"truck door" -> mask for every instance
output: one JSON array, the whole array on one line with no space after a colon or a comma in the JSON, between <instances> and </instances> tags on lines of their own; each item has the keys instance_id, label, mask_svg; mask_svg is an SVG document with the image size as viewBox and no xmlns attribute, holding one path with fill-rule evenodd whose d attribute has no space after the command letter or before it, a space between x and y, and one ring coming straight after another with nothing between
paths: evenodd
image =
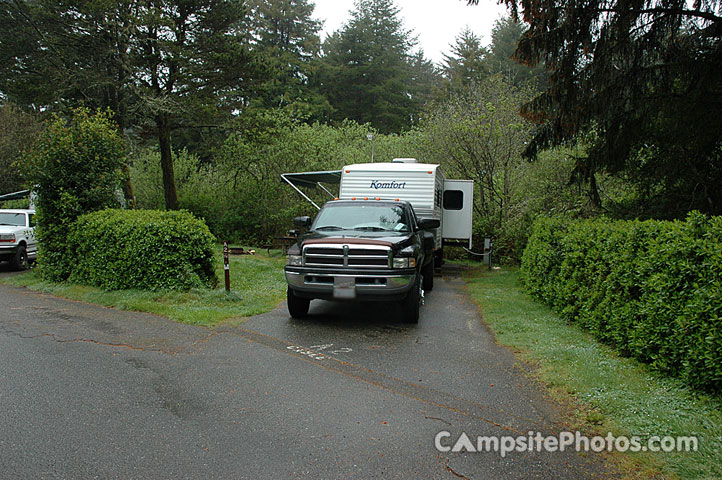
<instances>
[{"instance_id":1,"label":"truck door","mask_svg":"<svg viewBox=\"0 0 722 480\"><path fill-rule=\"evenodd\" d=\"M472 245L472 222L473 200L473 181L469 180L444 180L444 188L442 202L443 215L442 216L442 238L453 242L468 241L468 248L471 249Z\"/></svg>"}]
</instances>

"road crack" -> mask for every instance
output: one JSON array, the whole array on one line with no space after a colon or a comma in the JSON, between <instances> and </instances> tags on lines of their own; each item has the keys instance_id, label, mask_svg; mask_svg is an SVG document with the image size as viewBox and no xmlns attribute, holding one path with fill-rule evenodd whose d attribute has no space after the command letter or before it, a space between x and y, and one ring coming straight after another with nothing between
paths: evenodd
<instances>
[{"instance_id":1,"label":"road crack","mask_svg":"<svg viewBox=\"0 0 722 480\"><path fill-rule=\"evenodd\" d=\"M458 478L466 480L470 479L466 476L457 472L451 467L449 465L449 460L447 457L443 466L444 466L445 470L453 475Z\"/></svg>"},{"instance_id":2,"label":"road crack","mask_svg":"<svg viewBox=\"0 0 722 480\"><path fill-rule=\"evenodd\" d=\"M453 424L441 418L433 417L429 416L425 416L426 419L436 420L442 422L447 425L452 426L453 426Z\"/></svg>"},{"instance_id":3,"label":"road crack","mask_svg":"<svg viewBox=\"0 0 722 480\"><path fill-rule=\"evenodd\" d=\"M59 338L55 333L45 333L34 335L25 335L14 332L6 332L23 339L51 338L55 343L89 343L102 346L127 349L135 351L142 351L146 352L150 351L163 353L166 354L172 354L177 353L159 348L150 348L140 347L126 343L118 343L108 342L87 338L71 338L67 339Z\"/></svg>"}]
</instances>

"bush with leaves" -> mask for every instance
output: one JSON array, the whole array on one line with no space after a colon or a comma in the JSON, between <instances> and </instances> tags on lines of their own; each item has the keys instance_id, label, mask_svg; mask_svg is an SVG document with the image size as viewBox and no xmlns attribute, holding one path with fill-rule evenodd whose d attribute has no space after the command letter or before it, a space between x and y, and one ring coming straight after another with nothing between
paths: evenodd
<instances>
[{"instance_id":1,"label":"bush with leaves","mask_svg":"<svg viewBox=\"0 0 722 480\"><path fill-rule=\"evenodd\" d=\"M96 286L107 290L130 289L158 290L163 289L186 290L192 288L213 287L218 283L214 270L214 238L205 223L186 211L114 210L110 209L81 216L75 224L69 239L76 259L69 279L74 282Z\"/></svg>"},{"instance_id":2,"label":"bush with leaves","mask_svg":"<svg viewBox=\"0 0 722 480\"><path fill-rule=\"evenodd\" d=\"M425 145L432 162L440 164L448 177L474 180L474 218L477 224L475 243L479 244L484 236L495 237L495 248L497 255L518 260L519 254L512 238L503 234L518 205L516 186L528 165L522 158L522 153L532 134L531 124L523 120L518 114L520 106L533 95L531 88L510 86L501 75L494 75L455 91L445 100L434 106L428 114L424 125Z\"/></svg>"},{"instance_id":3,"label":"bush with leaves","mask_svg":"<svg viewBox=\"0 0 722 480\"><path fill-rule=\"evenodd\" d=\"M541 219L536 222L522 259L522 279L528 291L551 306L565 318L588 329L598 338L614 346L623 353L650 364L659 371L680 377L693 386L716 392L722 391L722 253L719 247L722 243L722 217L709 217L693 212L683 221L614 221L606 219L574 221L558 219Z\"/></svg>"},{"instance_id":4,"label":"bush with leaves","mask_svg":"<svg viewBox=\"0 0 722 480\"><path fill-rule=\"evenodd\" d=\"M25 158L26 178L37 194L37 233L39 240L39 261L43 277L52 281L62 281L68 278L75 260L74 255L68 244L68 236L76 219L83 214L118 205L117 193L121 179L120 171L124 160L124 145L109 112L99 112L93 113L86 109L75 109L70 119L54 116L32 149Z\"/></svg>"},{"instance_id":5,"label":"bush with leaves","mask_svg":"<svg viewBox=\"0 0 722 480\"><path fill-rule=\"evenodd\" d=\"M204 221L215 235L225 239L231 239L222 234L223 228L222 222L226 210L231 206L234 190L234 174L222 165L214 165L203 161L197 156L184 149L173 153L173 161L180 208L191 212ZM138 207L145 209L164 209L165 203L163 192L162 170L160 164L160 153L155 149L145 149L134 155L131 176Z\"/></svg>"}]
</instances>

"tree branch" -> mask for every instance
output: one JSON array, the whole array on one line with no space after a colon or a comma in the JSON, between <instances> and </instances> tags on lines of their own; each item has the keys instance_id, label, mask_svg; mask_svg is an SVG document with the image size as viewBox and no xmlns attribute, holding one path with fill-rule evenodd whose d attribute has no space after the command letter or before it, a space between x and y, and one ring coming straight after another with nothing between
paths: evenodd
<instances>
[{"instance_id":1,"label":"tree branch","mask_svg":"<svg viewBox=\"0 0 722 480\"><path fill-rule=\"evenodd\" d=\"M694 10L678 9L657 7L648 9L630 10L638 16L648 14L674 15L688 17L702 18L715 23L722 21L722 17L718 17L711 12L707 12ZM607 9L603 8L601 9L596 9L596 12L601 13L614 13L616 14L625 13L629 12L614 8L609 8Z\"/></svg>"}]
</instances>

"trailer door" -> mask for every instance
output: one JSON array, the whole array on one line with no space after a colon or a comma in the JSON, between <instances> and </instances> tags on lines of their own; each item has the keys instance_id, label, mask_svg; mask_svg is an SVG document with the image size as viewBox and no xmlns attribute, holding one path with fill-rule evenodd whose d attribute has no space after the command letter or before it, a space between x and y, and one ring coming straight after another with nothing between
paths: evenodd
<instances>
[{"instance_id":1,"label":"trailer door","mask_svg":"<svg viewBox=\"0 0 722 480\"><path fill-rule=\"evenodd\" d=\"M468 248L471 249L472 245L472 221L473 199L473 181L469 180L444 180L444 188L442 202L443 215L442 218L442 238L446 241L461 241L468 242Z\"/></svg>"}]
</instances>

